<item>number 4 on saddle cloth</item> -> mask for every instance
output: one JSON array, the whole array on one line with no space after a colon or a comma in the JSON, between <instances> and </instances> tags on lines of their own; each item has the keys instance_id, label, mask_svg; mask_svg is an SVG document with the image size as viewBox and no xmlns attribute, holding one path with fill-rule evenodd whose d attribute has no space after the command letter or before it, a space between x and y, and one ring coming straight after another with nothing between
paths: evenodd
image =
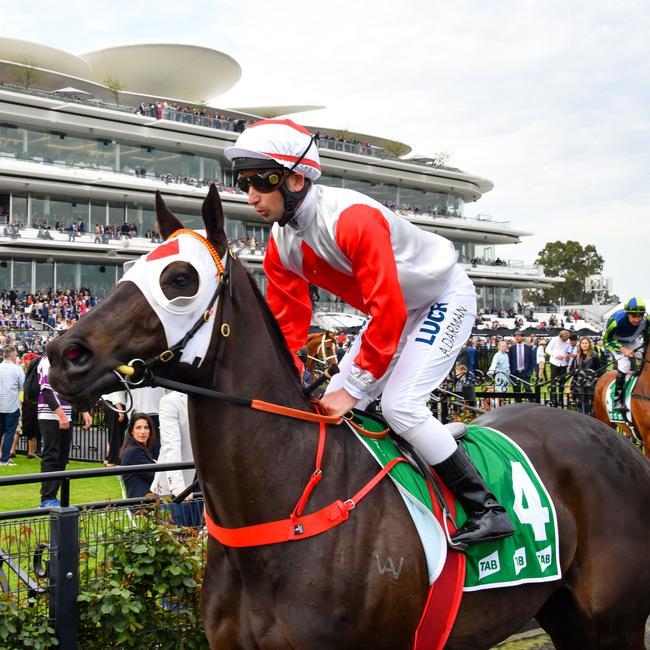
<instances>
[{"instance_id":1,"label":"number 4 on saddle cloth","mask_svg":"<svg viewBox=\"0 0 650 650\"><path fill-rule=\"evenodd\" d=\"M454 621L463 592L558 580L561 576L557 519L554 505L536 470L522 449L512 440L496 429L469 424L467 434L460 440L490 489L507 510L515 527L515 534L504 539L467 546L465 552L448 551L445 533L442 528L440 508L422 475L407 463L398 463L389 473L413 518L425 552L431 585L426 607L421 619L414 648L443 647ZM375 439L361 435L352 427L359 439L383 468L392 459L402 455L390 437ZM441 485L449 510L455 517L457 527L461 527L467 518L460 504L446 487ZM356 426L371 432L381 431L383 424L356 411Z\"/></svg>"},{"instance_id":2,"label":"number 4 on saddle cloth","mask_svg":"<svg viewBox=\"0 0 650 650\"><path fill-rule=\"evenodd\" d=\"M517 585L527 583L554 580L560 578L557 523L554 505L538 474L523 450L503 433L488 427L469 425L466 435L459 441L465 448L490 489L507 510L516 528L515 535L499 540L471 545L463 552L468 560L464 591ZM430 491L420 473L406 463L399 463L388 473L414 516L414 523L425 536L422 541L426 551L431 583L439 575L444 559L446 544L444 533L436 518L434 526L427 526L433 518L434 508ZM389 436L375 440L354 432L382 467L394 458L402 455ZM371 432L380 430L380 423L357 412L357 417L362 419L361 427ZM456 523L459 528L468 519L460 503L455 501ZM439 533L434 540L429 539L430 528Z\"/></svg>"}]
</instances>

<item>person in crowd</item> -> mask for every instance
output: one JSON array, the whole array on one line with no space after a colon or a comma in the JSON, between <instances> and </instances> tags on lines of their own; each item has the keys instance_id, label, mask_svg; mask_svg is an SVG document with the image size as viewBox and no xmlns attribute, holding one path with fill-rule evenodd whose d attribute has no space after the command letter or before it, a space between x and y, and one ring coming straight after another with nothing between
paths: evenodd
<instances>
[{"instance_id":1,"label":"person in crowd","mask_svg":"<svg viewBox=\"0 0 650 650\"><path fill-rule=\"evenodd\" d=\"M570 350L572 346L569 340L570 333L566 330L561 330L558 335L550 339L546 349L546 353L549 359L551 387L551 406L560 406L563 398L563 393L567 370L571 356Z\"/></svg>"},{"instance_id":2,"label":"person in crowd","mask_svg":"<svg viewBox=\"0 0 650 650\"><path fill-rule=\"evenodd\" d=\"M132 408L131 412L139 412L144 413L150 416L154 425L155 443L154 458L158 457L160 445L159 426L159 404L166 391L160 387L145 387L141 388L137 388L131 391L132 397Z\"/></svg>"},{"instance_id":3,"label":"person in crowd","mask_svg":"<svg viewBox=\"0 0 650 650\"><path fill-rule=\"evenodd\" d=\"M579 350L578 347L578 335L574 332L570 332L569 336L569 340L570 346L568 352L570 356L569 363L570 366L572 360L576 357Z\"/></svg>"},{"instance_id":4,"label":"person in crowd","mask_svg":"<svg viewBox=\"0 0 650 650\"><path fill-rule=\"evenodd\" d=\"M47 356L43 356L39 362L37 370L40 388L38 400L38 423L42 438L41 473L65 470L68 462L72 438L73 428L71 419L72 413L71 405L56 393L49 383L49 375L50 363ZM61 480L44 480L41 485L41 498L40 507L59 507L60 503L57 495ZM84 428L89 429L92 421L89 413L84 411L82 415Z\"/></svg>"},{"instance_id":5,"label":"person in crowd","mask_svg":"<svg viewBox=\"0 0 650 650\"><path fill-rule=\"evenodd\" d=\"M468 372L468 366L457 362L453 370L452 391L458 394L463 394L465 387L471 383Z\"/></svg>"},{"instance_id":6,"label":"person in crowd","mask_svg":"<svg viewBox=\"0 0 650 650\"><path fill-rule=\"evenodd\" d=\"M155 427L152 419L148 414L133 411L120 453L121 466L155 464L154 453L157 447ZM126 490L127 498L138 498L146 496L150 491L150 487L154 479L155 473L153 467L151 472L142 472L123 475L123 479Z\"/></svg>"},{"instance_id":7,"label":"person in crowd","mask_svg":"<svg viewBox=\"0 0 650 650\"><path fill-rule=\"evenodd\" d=\"M453 369L452 384L451 390L458 395L462 395L463 402L454 403L452 407L454 412L458 415L463 415L463 404L467 403L471 406L475 406L475 394L473 394L473 385L469 375L468 369L466 365L457 362Z\"/></svg>"},{"instance_id":8,"label":"person in crowd","mask_svg":"<svg viewBox=\"0 0 650 650\"><path fill-rule=\"evenodd\" d=\"M308 280L371 316L340 364L340 373L333 377L320 404L325 414L340 416L356 406L362 408L381 395L382 413L392 428L412 443L459 499L469 514L468 522L451 537L454 541L472 543L497 539L514 533L508 514L491 493L468 455L454 440L450 431L434 418L427 406L430 393L448 376L462 343L468 339L476 314L476 290L457 260L457 253L449 240L418 228L373 199L352 190L313 184L321 175L318 150L312 133L290 120L262 120L245 129L224 155L232 162L237 184L260 217L273 225L263 266L268 279L267 300L294 354L306 342L312 311Z\"/></svg>"},{"instance_id":9,"label":"person in crowd","mask_svg":"<svg viewBox=\"0 0 650 650\"><path fill-rule=\"evenodd\" d=\"M496 392L507 392L510 382L510 363L508 353L508 345L505 340L501 340L498 344L497 352L494 355L487 373L488 377L493 377L495 382L494 387Z\"/></svg>"},{"instance_id":10,"label":"person in crowd","mask_svg":"<svg viewBox=\"0 0 650 650\"><path fill-rule=\"evenodd\" d=\"M337 343L336 354L337 364L340 364L347 351L344 343L339 342Z\"/></svg>"},{"instance_id":11,"label":"person in crowd","mask_svg":"<svg viewBox=\"0 0 650 650\"><path fill-rule=\"evenodd\" d=\"M610 352L604 347L604 339L600 338L596 341L595 348L595 352L599 355L601 366L603 370L607 369L613 359Z\"/></svg>"},{"instance_id":12,"label":"person in crowd","mask_svg":"<svg viewBox=\"0 0 650 650\"><path fill-rule=\"evenodd\" d=\"M2 361L0 365L0 438L2 439L0 461L0 466L15 466L11 456L11 452L14 442L17 427L20 417L20 394L23 388L25 375L23 369L17 362L17 352L15 347L11 345L5 345L2 351Z\"/></svg>"},{"instance_id":13,"label":"person in crowd","mask_svg":"<svg viewBox=\"0 0 650 650\"><path fill-rule=\"evenodd\" d=\"M633 297L626 302L623 309L615 311L608 319L603 336L605 348L612 354L616 364L617 371L613 409L623 411L625 399L624 398L626 379L627 374L634 370L633 362L643 358L644 351L650 339L650 322L647 316L645 303L641 299Z\"/></svg>"},{"instance_id":14,"label":"person in crowd","mask_svg":"<svg viewBox=\"0 0 650 650\"><path fill-rule=\"evenodd\" d=\"M546 347L548 343L548 339L540 339L537 347L536 354L537 378L537 383L541 383L546 381L546 376L545 372L546 364Z\"/></svg>"},{"instance_id":15,"label":"person in crowd","mask_svg":"<svg viewBox=\"0 0 650 650\"><path fill-rule=\"evenodd\" d=\"M22 437L27 438L27 457L31 459L36 458L40 450L41 436L38 421L38 395L36 392L33 396L27 395L27 385L25 384L23 390L22 413ZM23 367L26 377L33 372L37 372L37 366L40 360L40 355L33 352L27 352L23 358Z\"/></svg>"},{"instance_id":16,"label":"person in crowd","mask_svg":"<svg viewBox=\"0 0 650 650\"><path fill-rule=\"evenodd\" d=\"M106 455L103 464L107 467L113 467L119 464L120 458L120 452L128 422L126 415L126 393L123 391L117 391L112 393L100 396L105 403L104 408L104 415L107 432L107 444Z\"/></svg>"},{"instance_id":17,"label":"person in crowd","mask_svg":"<svg viewBox=\"0 0 650 650\"><path fill-rule=\"evenodd\" d=\"M592 341L587 337L582 337L579 342L576 356L571 360L568 371L571 376L571 392L578 405L580 413L592 414L595 384L601 367L600 357L595 351Z\"/></svg>"},{"instance_id":18,"label":"person in crowd","mask_svg":"<svg viewBox=\"0 0 650 650\"><path fill-rule=\"evenodd\" d=\"M191 444L187 400L187 395L174 391L170 391L160 399L159 411L161 444L158 462L162 463L194 462L193 453ZM177 497L193 484L196 476L195 469L157 472L150 489L156 494L165 495L171 494ZM194 498L196 494L200 494L198 486L181 504L170 504L173 521L179 525L196 527L202 524L202 503Z\"/></svg>"},{"instance_id":19,"label":"person in crowd","mask_svg":"<svg viewBox=\"0 0 650 650\"><path fill-rule=\"evenodd\" d=\"M466 352L467 356L468 380L473 382L475 375L477 364L477 352L476 343L474 337L470 337L467 342L467 348Z\"/></svg>"},{"instance_id":20,"label":"person in crowd","mask_svg":"<svg viewBox=\"0 0 650 650\"><path fill-rule=\"evenodd\" d=\"M309 386L313 381L313 375L308 369L306 364L308 359L308 350L306 346L304 346L298 350L296 354L298 358L302 364L302 380L303 386Z\"/></svg>"},{"instance_id":21,"label":"person in crowd","mask_svg":"<svg viewBox=\"0 0 650 650\"><path fill-rule=\"evenodd\" d=\"M510 374L512 378L513 387L516 392L530 392L530 382L531 376L535 367L535 358L531 346L525 343L522 331L516 331L514 335L514 343L510 347L508 351Z\"/></svg>"}]
</instances>

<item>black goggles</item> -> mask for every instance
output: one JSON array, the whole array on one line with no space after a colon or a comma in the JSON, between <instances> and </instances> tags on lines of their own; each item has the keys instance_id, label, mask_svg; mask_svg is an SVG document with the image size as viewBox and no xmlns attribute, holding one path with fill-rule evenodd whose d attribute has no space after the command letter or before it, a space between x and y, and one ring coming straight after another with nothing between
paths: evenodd
<instances>
[{"instance_id":1,"label":"black goggles","mask_svg":"<svg viewBox=\"0 0 650 650\"><path fill-rule=\"evenodd\" d=\"M273 170L262 171L252 176L239 176L237 180L237 186L243 193L248 193L250 186L259 192L264 193L269 193L281 187L286 177L285 170L271 169Z\"/></svg>"}]
</instances>

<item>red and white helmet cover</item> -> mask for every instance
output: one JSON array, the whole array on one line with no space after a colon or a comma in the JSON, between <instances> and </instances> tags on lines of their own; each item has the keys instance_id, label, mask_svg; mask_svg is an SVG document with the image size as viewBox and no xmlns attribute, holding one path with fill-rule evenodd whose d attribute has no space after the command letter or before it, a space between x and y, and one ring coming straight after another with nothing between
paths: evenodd
<instances>
[{"instance_id":1,"label":"red and white helmet cover","mask_svg":"<svg viewBox=\"0 0 650 650\"><path fill-rule=\"evenodd\" d=\"M302 159L293 171L303 174L307 178L313 181L317 180L321 175L320 161L317 147L312 135L308 130L292 121L287 119L279 120L261 120L253 124L240 134L234 146L225 149L225 156L231 162L237 158L258 158L262 160L273 160L288 169L292 168L298 160Z\"/></svg>"}]
</instances>

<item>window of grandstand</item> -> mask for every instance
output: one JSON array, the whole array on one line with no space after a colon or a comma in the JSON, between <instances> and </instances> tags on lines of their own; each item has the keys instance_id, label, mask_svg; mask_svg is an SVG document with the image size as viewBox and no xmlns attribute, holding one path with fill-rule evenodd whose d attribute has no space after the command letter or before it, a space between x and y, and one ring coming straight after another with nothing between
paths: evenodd
<instances>
[{"instance_id":1,"label":"window of grandstand","mask_svg":"<svg viewBox=\"0 0 650 650\"><path fill-rule=\"evenodd\" d=\"M31 128L13 127L5 125L0 128L0 154L6 154L16 158L44 164L55 164L117 172L121 172L143 177L156 178L166 175L173 177L203 179L222 179L221 163L215 158L175 150L130 143L123 140L113 140L85 137L63 132L52 133Z\"/></svg>"},{"instance_id":2,"label":"window of grandstand","mask_svg":"<svg viewBox=\"0 0 650 650\"><path fill-rule=\"evenodd\" d=\"M32 265L31 261L17 260L13 260L13 273L11 286L17 291L31 291L32 279Z\"/></svg>"},{"instance_id":3,"label":"window of grandstand","mask_svg":"<svg viewBox=\"0 0 650 650\"><path fill-rule=\"evenodd\" d=\"M37 260L35 264L35 281L34 283L36 291L46 291L55 286L54 279L54 261L43 260L45 261Z\"/></svg>"},{"instance_id":4,"label":"window of grandstand","mask_svg":"<svg viewBox=\"0 0 650 650\"><path fill-rule=\"evenodd\" d=\"M0 286L4 287L8 287L12 286L11 279L11 273L12 271L10 262L11 260L2 259L0 262Z\"/></svg>"},{"instance_id":5,"label":"window of grandstand","mask_svg":"<svg viewBox=\"0 0 650 650\"><path fill-rule=\"evenodd\" d=\"M55 196L32 194L30 210L31 214L31 223L32 227L38 227L39 224L46 223L55 230L62 231L80 221L83 225L85 231L88 218L88 203L83 201L79 202L75 199Z\"/></svg>"}]
</instances>

